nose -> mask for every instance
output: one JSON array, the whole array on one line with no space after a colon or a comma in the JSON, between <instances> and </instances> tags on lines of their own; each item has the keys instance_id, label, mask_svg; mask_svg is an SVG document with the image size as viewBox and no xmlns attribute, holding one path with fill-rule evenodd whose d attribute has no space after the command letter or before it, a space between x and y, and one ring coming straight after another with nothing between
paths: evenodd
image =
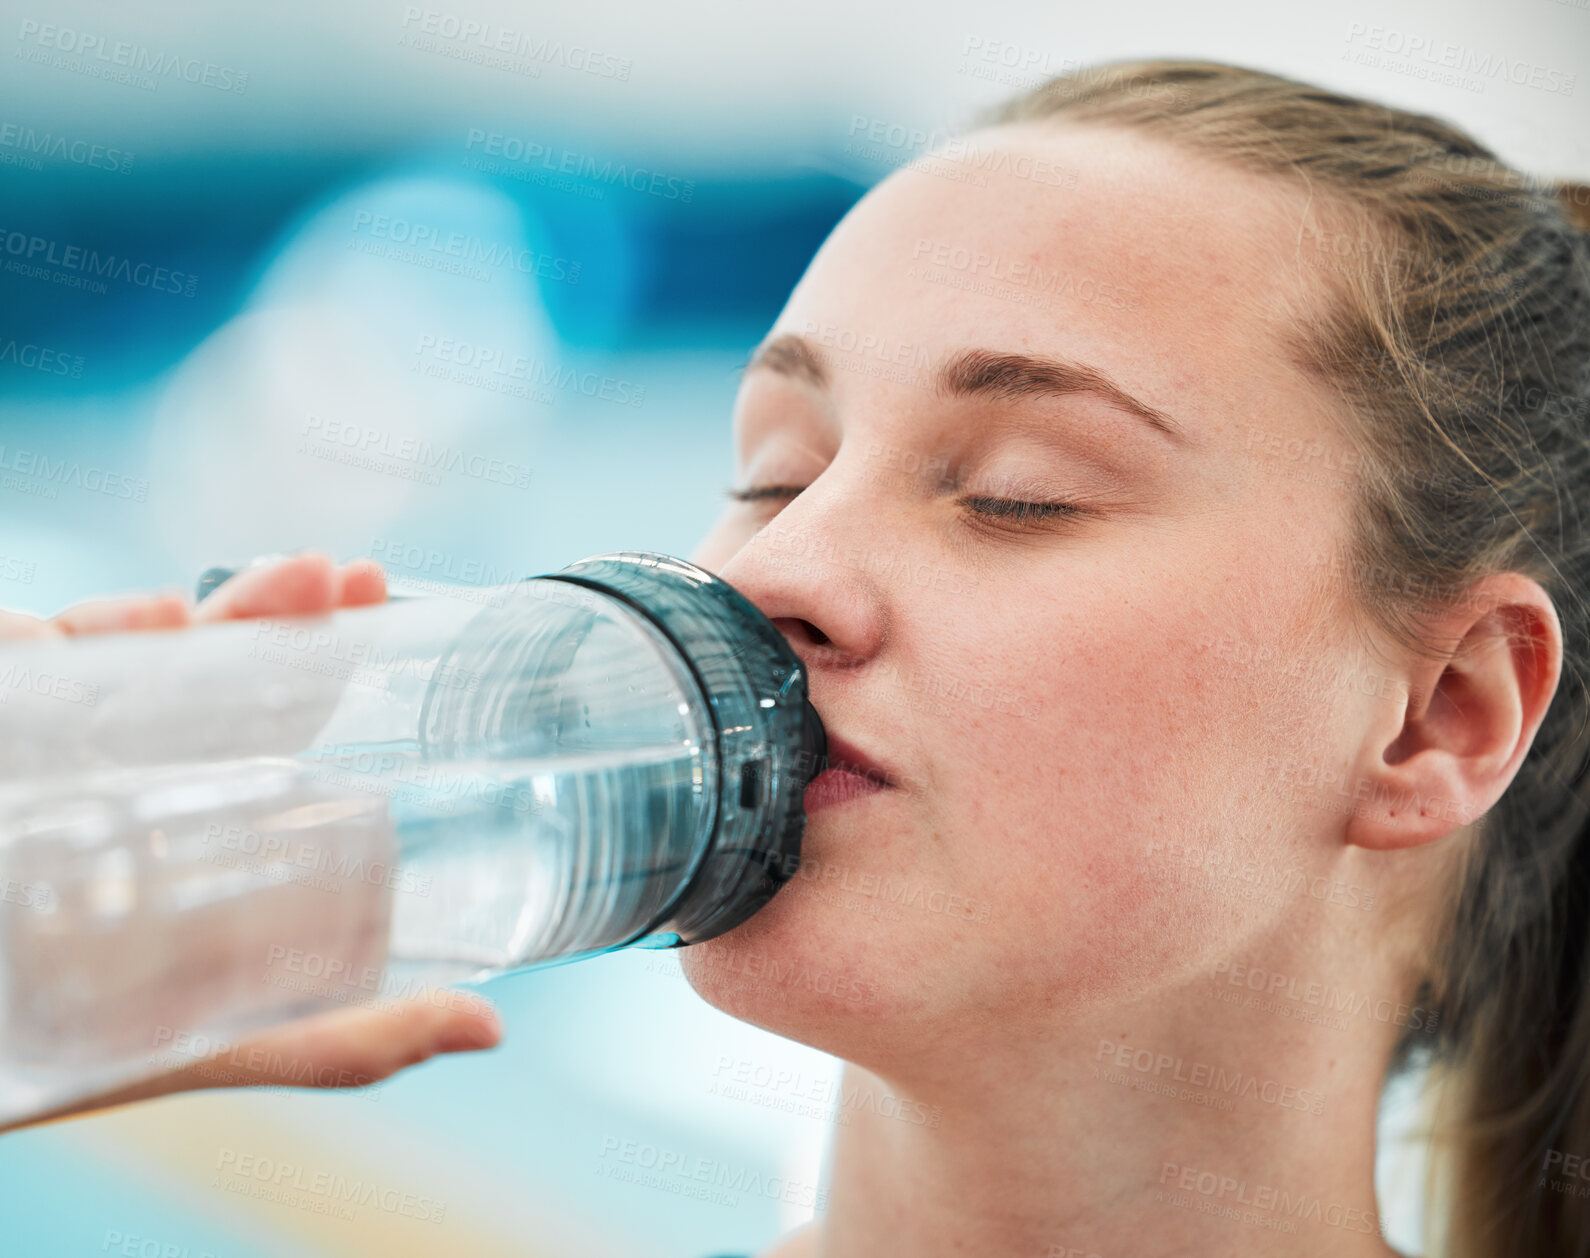
<instances>
[{"instance_id":1,"label":"nose","mask_svg":"<svg viewBox=\"0 0 1590 1258\"><path fill-rule=\"evenodd\" d=\"M783 525L794 504L747 542L721 569L719 575L744 594L782 632L813 678L824 672L857 668L878 655L886 636L887 620L884 592L862 562L846 562L859 554L853 543L844 551L834 545L828 527L815 519Z\"/></svg>"}]
</instances>

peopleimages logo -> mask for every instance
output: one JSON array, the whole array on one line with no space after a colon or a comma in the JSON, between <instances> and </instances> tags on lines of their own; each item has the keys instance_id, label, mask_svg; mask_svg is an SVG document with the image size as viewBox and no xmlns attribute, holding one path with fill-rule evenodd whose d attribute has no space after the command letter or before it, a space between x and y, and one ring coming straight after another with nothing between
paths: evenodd
<instances>
[{"instance_id":1,"label":"peopleimages logo","mask_svg":"<svg viewBox=\"0 0 1590 1258\"><path fill-rule=\"evenodd\" d=\"M440 472L459 473L480 481L520 489L529 488L532 468L484 451L470 451L452 444L439 445L411 435L401 436L376 427L310 413L301 431L299 452L353 466L363 466L433 485L440 484ZM382 457L397 465L382 467ZM352 453L352 458L337 457Z\"/></svg>"},{"instance_id":2,"label":"peopleimages logo","mask_svg":"<svg viewBox=\"0 0 1590 1258\"><path fill-rule=\"evenodd\" d=\"M1483 92L1485 80L1502 79L1514 85L1571 97L1576 87L1576 74L1493 51L1484 51L1428 35L1352 21L1347 37L1348 49L1343 58L1409 75Z\"/></svg>"},{"instance_id":3,"label":"peopleimages logo","mask_svg":"<svg viewBox=\"0 0 1590 1258\"><path fill-rule=\"evenodd\" d=\"M562 367L531 355L518 354L510 356L497 348L425 333L418 339L415 368L430 377L512 394L520 393L550 400L544 389L575 393L624 406L643 406L646 389L642 384L588 370L583 372L573 367ZM517 391L509 386L517 382L525 387Z\"/></svg>"},{"instance_id":4,"label":"peopleimages logo","mask_svg":"<svg viewBox=\"0 0 1590 1258\"><path fill-rule=\"evenodd\" d=\"M1260 1184L1203 1168L1166 1161L1162 1165L1155 1201L1264 1226L1287 1225L1273 1229L1294 1233L1298 1222L1320 1224L1356 1232L1385 1235L1374 1209L1351 1207L1302 1192Z\"/></svg>"},{"instance_id":5,"label":"peopleimages logo","mask_svg":"<svg viewBox=\"0 0 1590 1258\"><path fill-rule=\"evenodd\" d=\"M305 1208L330 1204L342 1207L339 1217L352 1218L351 1206L372 1206L385 1212L431 1223L443 1223L447 1203L364 1179L349 1179L340 1173L310 1169L296 1164L224 1148L220 1152L211 1186ZM248 1194L248 1189L262 1186L270 1191ZM297 1194L308 1194L308 1201Z\"/></svg>"},{"instance_id":6,"label":"peopleimages logo","mask_svg":"<svg viewBox=\"0 0 1590 1258\"><path fill-rule=\"evenodd\" d=\"M115 173L130 173L134 155L117 148L48 131L40 132L15 122L2 122L0 126L0 146L34 157L41 155L56 160ZM31 168L41 169L35 162Z\"/></svg>"},{"instance_id":7,"label":"peopleimages logo","mask_svg":"<svg viewBox=\"0 0 1590 1258\"><path fill-rule=\"evenodd\" d=\"M99 687L76 678L11 662L0 668L0 704L8 703L13 692L28 692L39 696L91 707L97 704Z\"/></svg>"},{"instance_id":8,"label":"peopleimages logo","mask_svg":"<svg viewBox=\"0 0 1590 1258\"><path fill-rule=\"evenodd\" d=\"M88 287L99 292L109 291L101 281L109 279L156 291L192 297L196 291L197 276L112 254L102 254L96 250L0 227L0 251L9 256L5 271L28 274L35 278L52 278L59 283L71 280L74 287ZM51 266L72 274L63 275L49 271Z\"/></svg>"},{"instance_id":9,"label":"peopleimages logo","mask_svg":"<svg viewBox=\"0 0 1590 1258\"><path fill-rule=\"evenodd\" d=\"M20 883L10 878L0 879L0 903L14 904L40 912L50 912L54 904L54 890L49 884Z\"/></svg>"},{"instance_id":10,"label":"peopleimages logo","mask_svg":"<svg viewBox=\"0 0 1590 1258\"><path fill-rule=\"evenodd\" d=\"M158 79L178 78L189 83L240 94L247 89L249 75L234 68L165 51L156 52L143 45L119 41L111 42L98 33L26 19L21 22L17 38L25 45L32 44L39 50L27 59L37 61L56 53L71 57L73 62L58 56L53 60L57 67L91 72L92 76L134 81L136 86L158 87ZM133 76L154 76L137 83ZM119 73L110 70L117 66Z\"/></svg>"},{"instance_id":11,"label":"peopleimages logo","mask_svg":"<svg viewBox=\"0 0 1590 1258\"><path fill-rule=\"evenodd\" d=\"M305 840L298 834L284 834L268 830L264 833L234 824L209 823L202 841L207 846L211 845L258 863L253 867L265 877L271 876L272 867L280 867L283 871L306 870L326 877L339 892L343 883L365 883L414 895L429 896L432 885L432 878L394 861L352 857L345 851L332 850Z\"/></svg>"},{"instance_id":12,"label":"peopleimages logo","mask_svg":"<svg viewBox=\"0 0 1590 1258\"><path fill-rule=\"evenodd\" d=\"M537 169L549 175L565 176L607 185L622 185L636 192L686 204L692 201L695 181L666 175L641 166L634 167L559 147L549 146L536 141L471 127L467 132L465 148L467 152Z\"/></svg>"},{"instance_id":13,"label":"peopleimages logo","mask_svg":"<svg viewBox=\"0 0 1590 1258\"><path fill-rule=\"evenodd\" d=\"M427 265L435 264L435 254L462 267L474 264L514 270L537 277L573 284L578 283L582 266L580 261L540 253L531 249L455 231L443 233L431 225L361 210L355 212L350 247L361 243L377 247L365 250L407 261L420 261ZM481 276L489 278L491 272L480 272Z\"/></svg>"},{"instance_id":14,"label":"peopleimages logo","mask_svg":"<svg viewBox=\"0 0 1590 1258\"><path fill-rule=\"evenodd\" d=\"M74 379L81 378L85 359L81 356L32 343L19 342L16 338L0 336L0 364L9 364L47 374L67 376Z\"/></svg>"},{"instance_id":15,"label":"peopleimages logo","mask_svg":"<svg viewBox=\"0 0 1590 1258\"><path fill-rule=\"evenodd\" d=\"M1302 980L1295 976L1221 959L1214 963L1210 977L1214 983L1245 989L1272 1002L1279 1000L1321 1008L1328 1012L1349 1014L1418 1031L1433 1031L1439 1023L1440 1011L1372 995L1318 981Z\"/></svg>"},{"instance_id":16,"label":"peopleimages logo","mask_svg":"<svg viewBox=\"0 0 1590 1258\"><path fill-rule=\"evenodd\" d=\"M426 578L441 578L468 586L498 586L517 582L524 576L520 567L499 567L477 559L460 560L451 553L380 537L373 537L370 545L371 557L379 560L389 568L402 568L404 572Z\"/></svg>"},{"instance_id":17,"label":"peopleimages logo","mask_svg":"<svg viewBox=\"0 0 1590 1258\"><path fill-rule=\"evenodd\" d=\"M76 488L142 503L147 500L148 482L93 465L86 466L78 460L64 457L52 460L48 454L0 445L0 485L14 478L4 475L11 472L21 477L33 478L46 493L45 497L54 497L58 487Z\"/></svg>"},{"instance_id":18,"label":"peopleimages logo","mask_svg":"<svg viewBox=\"0 0 1590 1258\"><path fill-rule=\"evenodd\" d=\"M588 48L582 45L519 31L437 10L408 6L400 24L405 33L399 41L419 50L437 52L494 68L517 68L507 63L516 60L536 78L543 64L604 78L627 82L634 67L631 59Z\"/></svg>"},{"instance_id":19,"label":"peopleimages logo","mask_svg":"<svg viewBox=\"0 0 1590 1258\"><path fill-rule=\"evenodd\" d=\"M1320 1092L1225 1068L1103 1038L1094 1059L1165 1083L1185 1084L1213 1095L1254 1100L1283 1109L1302 1111L1316 1116L1323 1113L1326 1098Z\"/></svg>"},{"instance_id":20,"label":"peopleimages logo","mask_svg":"<svg viewBox=\"0 0 1590 1258\"><path fill-rule=\"evenodd\" d=\"M722 1188L754 1198L822 1211L827 1210L828 1189L775 1175L767 1175L748 1166L724 1162L634 1140L607 1135L602 1142L597 1174L719 1204L738 1205L740 1198L710 1191Z\"/></svg>"}]
</instances>

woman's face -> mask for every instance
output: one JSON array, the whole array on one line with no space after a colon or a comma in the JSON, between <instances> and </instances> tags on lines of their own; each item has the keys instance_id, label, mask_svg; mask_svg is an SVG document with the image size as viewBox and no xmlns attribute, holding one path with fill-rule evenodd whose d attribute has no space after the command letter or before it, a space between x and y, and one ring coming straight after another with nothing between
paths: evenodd
<instances>
[{"instance_id":1,"label":"woman's face","mask_svg":"<svg viewBox=\"0 0 1590 1258\"><path fill-rule=\"evenodd\" d=\"M882 764L898 784L811 813L800 871L768 907L733 932L681 954L692 985L725 1011L870 1066L961 1040L1019 1035L1050 1020L1160 992L1259 941L1317 903L1241 895L1243 864L1274 876L1327 869L1340 854L1344 817L1323 792L1286 786L1306 763L1345 771L1370 698L1321 680L1360 667L1332 555L1347 532L1350 451L1322 386L1291 361L1282 335L1320 301L1322 279L1300 250L1305 194L1139 134L1047 124L984 131L963 151L894 173L854 208L817 254L744 378L735 409L736 488L798 487L800 493L730 505L695 555L773 618L808 665L812 699L830 732ZM1022 519L1001 502L1066 503Z\"/></svg>"}]
</instances>

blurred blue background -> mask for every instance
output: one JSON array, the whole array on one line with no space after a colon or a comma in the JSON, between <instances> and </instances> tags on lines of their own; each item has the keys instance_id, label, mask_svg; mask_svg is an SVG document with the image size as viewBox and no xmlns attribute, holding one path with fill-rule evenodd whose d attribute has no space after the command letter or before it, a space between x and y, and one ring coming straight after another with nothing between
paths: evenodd
<instances>
[{"instance_id":1,"label":"blurred blue background","mask_svg":"<svg viewBox=\"0 0 1590 1258\"><path fill-rule=\"evenodd\" d=\"M381 559L395 575L486 583L553 569L600 550L643 547L687 555L712 521L731 471L728 417L740 367L828 230L867 187L932 144L966 130L975 110L1080 62L1143 55L1205 56L1257 65L1452 117L1531 172L1589 176L1587 91L1434 82L1413 59L1367 63L1357 52L1367 23L1573 72L1590 42L1590 8L1547 0L1514 7L1440 3L1081 7L1011 3L839 4L448 3L233 6L3 0L0 25L0 606L48 614L77 599L138 588L190 588L203 567L306 546ZM667 954L624 954L486 985L506 1015L506 1043L491 1055L437 1060L369 1093L190 1096L8 1137L0 1145L4 1252L38 1255L132 1252L232 1258L413 1253L678 1256L753 1250L813 1214L829 1120L789 1110L794 1093L838 1078L832 1059L721 1016L693 996ZM217 1168L227 1149L367 1179L446 1202L439 1225L364 1209L352 1221L218 1190ZM622 1176L668 1151L754 1186L710 1200ZM1417 1164L1385 1155L1382 1200L1411 1250L1415 1230L1398 1203ZM728 1074L783 1080L731 1098Z\"/></svg>"}]
</instances>

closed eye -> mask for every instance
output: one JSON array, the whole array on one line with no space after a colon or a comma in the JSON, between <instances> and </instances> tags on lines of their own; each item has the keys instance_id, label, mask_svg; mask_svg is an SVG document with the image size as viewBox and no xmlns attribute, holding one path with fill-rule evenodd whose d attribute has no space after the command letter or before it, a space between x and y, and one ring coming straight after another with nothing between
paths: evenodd
<instances>
[{"instance_id":1,"label":"closed eye","mask_svg":"<svg viewBox=\"0 0 1590 1258\"><path fill-rule=\"evenodd\" d=\"M1078 516L1084 514L1083 508L1064 501L1030 501L987 496L970 496L959 499L961 505L984 517L1017 524L1030 523L1061 516ZM800 486L770 485L741 489L729 488L724 491L732 500L748 503L795 497L804 489Z\"/></svg>"},{"instance_id":2,"label":"closed eye","mask_svg":"<svg viewBox=\"0 0 1590 1258\"><path fill-rule=\"evenodd\" d=\"M772 485L752 487L742 490L730 487L724 490L725 495L736 501L745 502L753 502L779 498L787 498L797 496L805 487Z\"/></svg>"},{"instance_id":3,"label":"closed eye","mask_svg":"<svg viewBox=\"0 0 1590 1258\"><path fill-rule=\"evenodd\" d=\"M1059 516L1079 515L1083 510L1073 504L1061 501L1027 501L985 496L973 496L960 499L961 504L981 515L1006 521L1021 523L1032 522Z\"/></svg>"}]
</instances>

